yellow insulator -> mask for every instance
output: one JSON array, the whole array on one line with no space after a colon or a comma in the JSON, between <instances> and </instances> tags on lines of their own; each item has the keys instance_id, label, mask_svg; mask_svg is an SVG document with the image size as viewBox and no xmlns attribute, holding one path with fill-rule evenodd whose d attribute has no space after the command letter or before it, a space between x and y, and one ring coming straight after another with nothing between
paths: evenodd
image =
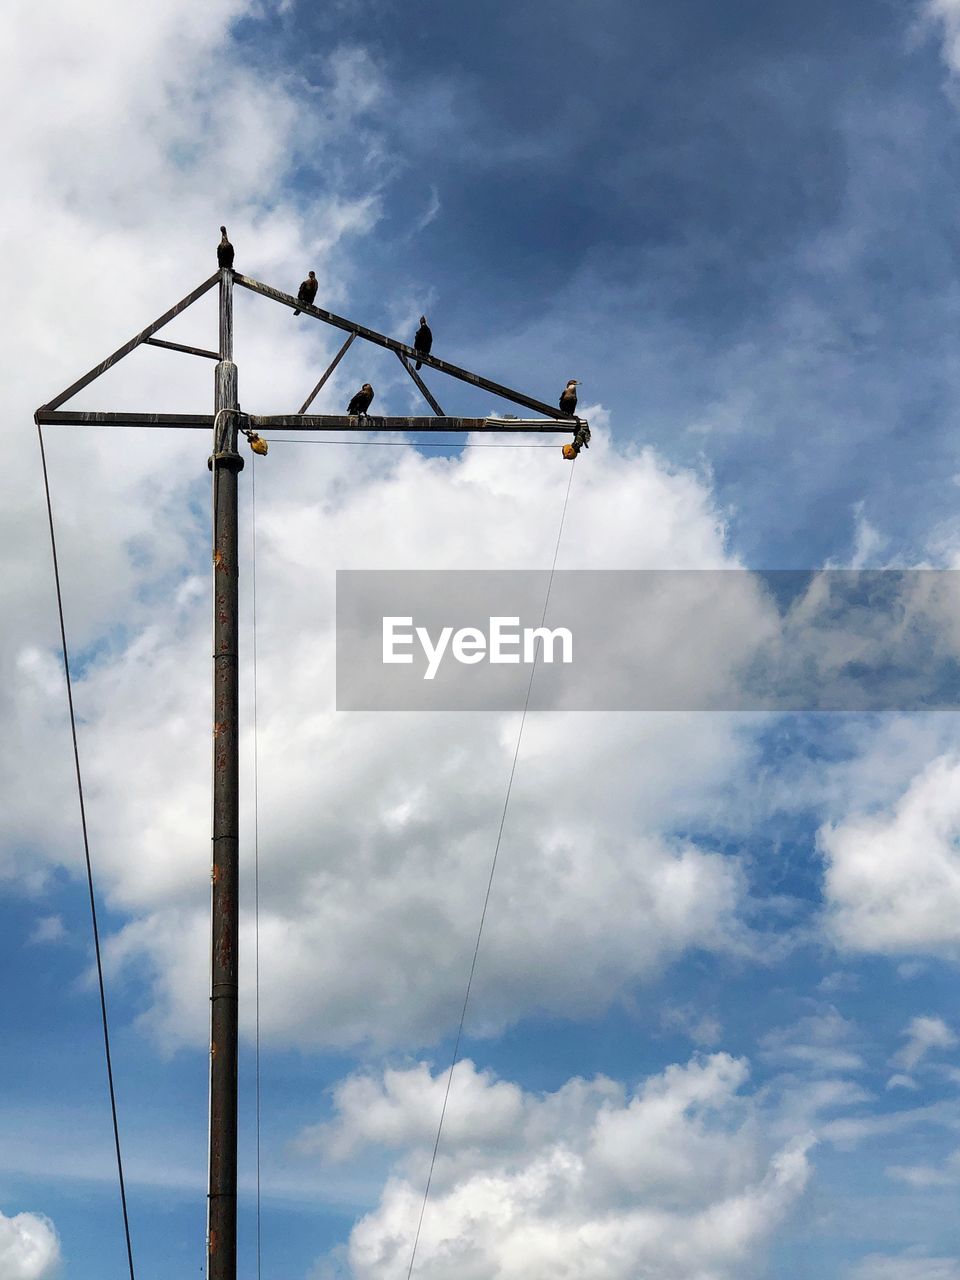
<instances>
[{"instance_id":1,"label":"yellow insulator","mask_svg":"<svg viewBox=\"0 0 960 1280\"><path fill-rule=\"evenodd\" d=\"M251 448L254 453L263 456L268 453L268 443L256 433L251 432L248 437Z\"/></svg>"}]
</instances>

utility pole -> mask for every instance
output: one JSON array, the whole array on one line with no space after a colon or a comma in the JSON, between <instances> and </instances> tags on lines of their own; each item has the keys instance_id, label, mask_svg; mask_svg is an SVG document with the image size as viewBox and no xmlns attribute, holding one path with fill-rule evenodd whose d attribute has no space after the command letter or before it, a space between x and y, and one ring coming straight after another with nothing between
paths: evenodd
<instances>
[{"instance_id":1,"label":"utility pole","mask_svg":"<svg viewBox=\"0 0 960 1280\"><path fill-rule=\"evenodd\" d=\"M238 371L233 359L233 272L223 266L219 282L219 359L215 371L213 450L209 463L213 476L213 814L212 819L209 1152L208 1216L207 1221L208 1280L233 1280L236 1275L237 1229L239 830L238 610L238 474L244 464L238 452Z\"/></svg>"},{"instance_id":2,"label":"utility pole","mask_svg":"<svg viewBox=\"0 0 960 1280\"><path fill-rule=\"evenodd\" d=\"M564 457L573 459L590 440L589 424L536 399L410 346L225 267L220 269L128 342L36 411L36 426L52 425L195 429L213 429L213 452L208 462L213 478L213 775L209 1112L209 1172L207 1224L208 1280L237 1280L239 853L238 576L238 475L244 464L237 447L241 431L261 453L267 449L254 430L364 432L370 431L572 435L573 443L564 445ZM233 294L234 284L349 334L298 414L248 415L239 411L237 368L233 358ZM61 406L142 344L215 361L214 414L64 410ZM356 338L394 352L430 406L433 417L354 416L305 412ZM540 418L445 416L411 360L535 412ZM219 284L219 349L215 351L153 337L159 330Z\"/></svg>"}]
</instances>

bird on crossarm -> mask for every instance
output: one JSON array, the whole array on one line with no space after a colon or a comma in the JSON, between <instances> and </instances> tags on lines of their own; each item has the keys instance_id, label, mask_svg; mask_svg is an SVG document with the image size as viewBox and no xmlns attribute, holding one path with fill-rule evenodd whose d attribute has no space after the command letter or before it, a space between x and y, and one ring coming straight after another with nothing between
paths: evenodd
<instances>
[{"instance_id":1,"label":"bird on crossarm","mask_svg":"<svg viewBox=\"0 0 960 1280\"><path fill-rule=\"evenodd\" d=\"M347 410L348 416L366 416L374 395L374 390L370 383L364 383L360 390L350 400Z\"/></svg>"},{"instance_id":2,"label":"bird on crossarm","mask_svg":"<svg viewBox=\"0 0 960 1280\"><path fill-rule=\"evenodd\" d=\"M571 417L575 415L577 404L577 393L576 389L579 384L578 380L571 379L567 383L560 396L559 403L559 407L564 414Z\"/></svg>"},{"instance_id":3,"label":"bird on crossarm","mask_svg":"<svg viewBox=\"0 0 960 1280\"><path fill-rule=\"evenodd\" d=\"M308 306L312 306L316 296L318 288L318 283L314 271L308 272L308 276L300 285L298 295L298 300ZM302 313L297 309L292 313L296 316Z\"/></svg>"},{"instance_id":4,"label":"bird on crossarm","mask_svg":"<svg viewBox=\"0 0 960 1280\"><path fill-rule=\"evenodd\" d=\"M426 317L422 315L420 318L420 326L415 334L414 343L414 348L418 355L429 355L431 350L433 337L432 332L427 323ZM422 362L418 359L415 367L417 371L422 367Z\"/></svg>"}]
</instances>

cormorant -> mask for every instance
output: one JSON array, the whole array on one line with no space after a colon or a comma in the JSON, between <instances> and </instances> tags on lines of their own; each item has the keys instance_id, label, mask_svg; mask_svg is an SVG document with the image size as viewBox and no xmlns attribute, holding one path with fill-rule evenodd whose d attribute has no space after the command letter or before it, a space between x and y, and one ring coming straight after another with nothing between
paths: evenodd
<instances>
[{"instance_id":1,"label":"cormorant","mask_svg":"<svg viewBox=\"0 0 960 1280\"><path fill-rule=\"evenodd\" d=\"M567 416L574 416L577 405L577 395L576 388L579 384L577 379L568 381L559 399L559 407Z\"/></svg>"},{"instance_id":2,"label":"cormorant","mask_svg":"<svg viewBox=\"0 0 960 1280\"><path fill-rule=\"evenodd\" d=\"M234 248L227 238L226 226L221 226L221 238L217 250L218 265L222 268L232 268L235 254Z\"/></svg>"},{"instance_id":3,"label":"cormorant","mask_svg":"<svg viewBox=\"0 0 960 1280\"><path fill-rule=\"evenodd\" d=\"M360 390L350 400L347 410L348 416L365 416L374 397L374 388L368 383L364 383Z\"/></svg>"},{"instance_id":4,"label":"cormorant","mask_svg":"<svg viewBox=\"0 0 960 1280\"><path fill-rule=\"evenodd\" d=\"M416 333L414 340L414 349L418 354L429 355L432 347L432 332L427 323L426 316L420 316L420 326ZM418 371L421 367L421 361L418 360L415 367Z\"/></svg>"},{"instance_id":5,"label":"cormorant","mask_svg":"<svg viewBox=\"0 0 960 1280\"><path fill-rule=\"evenodd\" d=\"M318 288L318 282L312 269L308 274L308 278L301 283L298 294L298 300L308 305L312 305L316 296ZM295 310L293 314L296 316L300 314L300 310Z\"/></svg>"}]
</instances>

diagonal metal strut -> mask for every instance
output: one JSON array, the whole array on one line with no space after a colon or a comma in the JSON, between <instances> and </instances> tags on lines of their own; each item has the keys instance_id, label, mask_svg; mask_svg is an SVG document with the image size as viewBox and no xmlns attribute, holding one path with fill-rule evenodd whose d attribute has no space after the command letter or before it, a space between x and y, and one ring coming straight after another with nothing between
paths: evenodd
<instances>
[{"instance_id":1,"label":"diagonal metal strut","mask_svg":"<svg viewBox=\"0 0 960 1280\"><path fill-rule=\"evenodd\" d=\"M123 346L42 407L48 410L54 410L105 372L184 310L220 281L220 272L218 271Z\"/></svg>"},{"instance_id":2,"label":"diagonal metal strut","mask_svg":"<svg viewBox=\"0 0 960 1280\"><path fill-rule=\"evenodd\" d=\"M341 347L300 409L300 414L305 414L312 403L356 338L356 333L350 333Z\"/></svg>"},{"instance_id":3,"label":"diagonal metal strut","mask_svg":"<svg viewBox=\"0 0 960 1280\"><path fill-rule=\"evenodd\" d=\"M406 371L410 376L434 411L439 416L444 416L443 411L415 369L409 362L400 352L396 352L398 358Z\"/></svg>"}]
</instances>

